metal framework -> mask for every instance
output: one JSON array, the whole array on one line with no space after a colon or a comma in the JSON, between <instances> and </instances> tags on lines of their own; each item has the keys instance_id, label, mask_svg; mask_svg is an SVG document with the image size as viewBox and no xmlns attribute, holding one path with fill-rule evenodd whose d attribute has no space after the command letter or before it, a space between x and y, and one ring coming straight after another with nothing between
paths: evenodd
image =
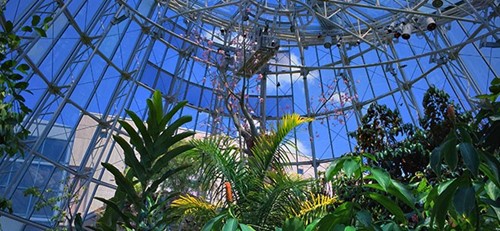
<instances>
[{"instance_id":1,"label":"metal framework","mask_svg":"<svg viewBox=\"0 0 500 231\"><path fill-rule=\"evenodd\" d=\"M487 92L488 84L500 71L500 26L500 4L498 0L445 0L442 7L434 7L432 0L199 0L109 0L101 1L63 0L11 1L5 3L5 10L0 21L2 25L9 19L24 39L16 58L33 68L26 78L33 94L26 94L27 104L34 110L23 123L31 132L26 155L13 158L1 157L0 162L0 196L14 201L14 214L0 213L0 223L9 230L43 230L60 224L50 218L57 214L48 209L36 210L35 205L40 198L22 196L27 187L39 187L46 198L71 193L79 198L64 197L56 202L71 213L79 212L87 219L102 207L92 197L109 195L115 187L99 163L112 162L123 165L122 157L110 134L121 132L117 120L124 117L124 110L129 109L146 116L145 101L156 88L163 93L168 105L186 99L190 105L181 112L194 117L188 128L207 135L220 133L238 137L237 132L221 98L220 75L231 76L236 91L244 89L249 110L262 131L273 126L280 117L289 112L315 118L313 122L295 131L291 139L295 144L293 165L296 171L311 171L316 178L331 159L350 151L356 143L346 134L356 129L368 105L373 102L383 103L400 111L405 122L417 123L422 111L420 103L424 93L431 84L445 90L465 109L474 109L474 96ZM45 38L20 30L25 25L30 25L32 15L53 18ZM267 31L265 47L255 44L258 32Z\"/></svg>"}]
</instances>

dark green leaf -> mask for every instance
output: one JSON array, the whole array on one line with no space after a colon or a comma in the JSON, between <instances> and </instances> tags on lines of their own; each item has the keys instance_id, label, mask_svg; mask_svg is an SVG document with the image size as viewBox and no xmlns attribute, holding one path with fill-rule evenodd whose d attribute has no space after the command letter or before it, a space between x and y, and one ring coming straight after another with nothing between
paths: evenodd
<instances>
[{"instance_id":1,"label":"dark green leaf","mask_svg":"<svg viewBox=\"0 0 500 231\"><path fill-rule=\"evenodd\" d=\"M371 213L367 210L361 210L356 213L356 218L364 227L368 227L367 228L372 226L372 217Z\"/></svg>"},{"instance_id":2,"label":"dark green leaf","mask_svg":"<svg viewBox=\"0 0 500 231\"><path fill-rule=\"evenodd\" d=\"M22 72L22 73L26 73L30 68L29 65L22 63L24 64L20 64L19 67L18 65L16 69Z\"/></svg>"},{"instance_id":3,"label":"dark green leaf","mask_svg":"<svg viewBox=\"0 0 500 231\"><path fill-rule=\"evenodd\" d=\"M327 181L331 181L333 178L333 177L337 175L339 171L343 168L343 163L344 165L345 159L343 158L339 158L334 160L333 160L326 172L325 175Z\"/></svg>"},{"instance_id":4,"label":"dark green leaf","mask_svg":"<svg viewBox=\"0 0 500 231\"><path fill-rule=\"evenodd\" d=\"M431 154L430 165L433 171L439 176L440 176L441 170L441 158L442 160L441 152L442 154L441 149L440 147L436 147L432 152Z\"/></svg>"},{"instance_id":5,"label":"dark green leaf","mask_svg":"<svg viewBox=\"0 0 500 231\"><path fill-rule=\"evenodd\" d=\"M472 172L474 176L477 176L479 165L479 160L478 155L475 149L471 143L466 143L462 142L461 144L460 142L459 148L465 164L468 169Z\"/></svg>"},{"instance_id":6,"label":"dark green leaf","mask_svg":"<svg viewBox=\"0 0 500 231\"><path fill-rule=\"evenodd\" d=\"M40 21L40 19L41 19L39 15L33 15L31 23L32 26L37 26Z\"/></svg>"},{"instance_id":7,"label":"dark green leaf","mask_svg":"<svg viewBox=\"0 0 500 231\"><path fill-rule=\"evenodd\" d=\"M474 209L476 205L475 194L474 188L471 186L467 187L460 187L455 193L453 200L453 204L456 210L459 214L468 216L473 210Z\"/></svg>"},{"instance_id":8,"label":"dark green leaf","mask_svg":"<svg viewBox=\"0 0 500 231\"><path fill-rule=\"evenodd\" d=\"M403 223L407 222L403 212L399 206L392 200L383 195L377 193L371 192L367 193L367 195L372 199L378 202L394 215L395 215L396 219Z\"/></svg>"},{"instance_id":9,"label":"dark green leaf","mask_svg":"<svg viewBox=\"0 0 500 231\"><path fill-rule=\"evenodd\" d=\"M306 227L305 231L313 231L317 229L315 228L319 225L318 224L321 219L319 218L316 219L312 221L314 222L312 222L308 225Z\"/></svg>"},{"instance_id":10,"label":"dark green leaf","mask_svg":"<svg viewBox=\"0 0 500 231\"><path fill-rule=\"evenodd\" d=\"M482 167L482 169L480 165L480 168L485 175L487 175L490 180L498 187L500 188L500 171L499 169L500 165L500 161L492 155L481 150L477 153L479 153L484 162L480 164L488 167Z\"/></svg>"},{"instance_id":11,"label":"dark green leaf","mask_svg":"<svg viewBox=\"0 0 500 231\"><path fill-rule=\"evenodd\" d=\"M4 25L5 27L5 32L8 33L12 32L13 27L13 23L10 21L6 21Z\"/></svg>"},{"instance_id":12,"label":"dark green leaf","mask_svg":"<svg viewBox=\"0 0 500 231\"><path fill-rule=\"evenodd\" d=\"M139 198L136 192L133 184L130 180L126 179L120 171L115 167L111 164L107 163L101 163L105 169L106 168L115 178L116 184L117 184L119 189L122 189L131 200L134 204L140 204L142 203Z\"/></svg>"},{"instance_id":13,"label":"dark green leaf","mask_svg":"<svg viewBox=\"0 0 500 231\"><path fill-rule=\"evenodd\" d=\"M49 16L49 17L44 18L44 19L43 23L46 24L52 21L53 19L53 18Z\"/></svg>"},{"instance_id":14,"label":"dark green leaf","mask_svg":"<svg viewBox=\"0 0 500 231\"><path fill-rule=\"evenodd\" d=\"M120 146L124 151L125 160L125 164L130 167L133 172L135 173L135 177L140 181L142 186L143 186L143 188L148 180L148 176L145 168L142 166L137 158L133 149L122 137L115 135L114 134L114 139Z\"/></svg>"},{"instance_id":15,"label":"dark green leaf","mask_svg":"<svg viewBox=\"0 0 500 231\"><path fill-rule=\"evenodd\" d=\"M109 207L117 214L121 217L124 222L130 227L130 217L129 217L122 212L122 209L119 208L116 203L113 202L113 201L98 197L93 198L97 200L98 200L104 203Z\"/></svg>"},{"instance_id":16,"label":"dark green leaf","mask_svg":"<svg viewBox=\"0 0 500 231\"><path fill-rule=\"evenodd\" d=\"M299 218L295 217L287 219L286 219L283 225L282 229L288 231L303 231L305 230L303 222Z\"/></svg>"},{"instance_id":17,"label":"dark green leaf","mask_svg":"<svg viewBox=\"0 0 500 231\"><path fill-rule=\"evenodd\" d=\"M382 230L383 231L397 231L401 230L400 226L394 222L390 222L390 223L385 224L381 226Z\"/></svg>"},{"instance_id":18,"label":"dark green leaf","mask_svg":"<svg viewBox=\"0 0 500 231\"><path fill-rule=\"evenodd\" d=\"M46 31L43 29L39 27L34 27L33 29L42 37L47 37Z\"/></svg>"},{"instance_id":19,"label":"dark green leaf","mask_svg":"<svg viewBox=\"0 0 500 231\"><path fill-rule=\"evenodd\" d=\"M376 181L381 185L385 192L387 189L391 183L389 174L383 169L377 168L373 168L372 167L371 172Z\"/></svg>"},{"instance_id":20,"label":"dark green leaf","mask_svg":"<svg viewBox=\"0 0 500 231\"><path fill-rule=\"evenodd\" d=\"M238 221L234 218L229 218L224 225L222 230L225 231L236 231L238 227Z\"/></svg>"},{"instance_id":21,"label":"dark green leaf","mask_svg":"<svg viewBox=\"0 0 500 231\"><path fill-rule=\"evenodd\" d=\"M445 226L446 216L448 213L448 209L451 203L452 197L457 188L465 183L466 178L462 176L462 177L452 180L442 192L441 194L434 198L433 203L434 201L434 206L431 213L431 226L436 222L439 229L443 229L441 228Z\"/></svg>"},{"instance_id":22,"label":"dark green leaf","mask_svg":"<svg viewBox=\"0 0 500 231\"><path fill-rule=\"evenodd\" d=\"M22 90L25 90L28 86L29 85L28 82L17 82L14 87L14 88Z\"/></svg>"},{"instance_id":23,"label":"dark green leaf","mask_svg":"<svg viewBox=\"0 0 500 231\"><path fill-rule=\"evenodd\" d=\"M33 31L32 27L28 26L23 26L21 29L22 31L27 32L32 32Z\"/></svg>"},{"instance_id":24,"label":"dark green leaf","mask_svg":"<svg viewBox=\"0 0 500 231\"><path fill-rule=\"evenodd\" d=\"M446 142L442 144L441 153L442 151L441 156L443 156L446 164L447 164L452 171L456 169L458 161L458 156L456 146L457 141L456 138L451 138L446 141Z\"/></svg>"},{"instance_id":25,"label":"dark green leaf","mask_svg":"<svg viewBox=\"0 0 500 231\"><path fill-rule=\"evenodd\" d=\"M221 221L226 215L227 214L223 214L218 216L214 218L213 218L206 223L202 229L202 231L209 231L216 230L215 227L217 227L218 223L219 225Z\"/></svg>"},{"instance_id":26,"label":"dark green leaf","mask_svg":"<svg viewBox=\"0 0 500 231\"><path fill-rule=\"evenodd\" d=\"M350 177L354 172L358 170L360 166L358 162L352 159L347 159L344 163L343 169L347 176Z\"/></svg>"}]
</instances>

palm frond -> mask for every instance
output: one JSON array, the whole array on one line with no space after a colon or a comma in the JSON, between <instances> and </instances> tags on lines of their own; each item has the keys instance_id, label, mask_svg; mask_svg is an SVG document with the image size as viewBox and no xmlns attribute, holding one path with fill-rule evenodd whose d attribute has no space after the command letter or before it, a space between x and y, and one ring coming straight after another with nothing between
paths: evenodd
<instances>
[{"instance_id":1,"label":"palm frond","mask_svg":"<svg viewBox=\"0 0 500 231\"><path fill-rule=\"evenodd\" d=\"M251 163L253 171L257 173L262 179L264 176L266 171L273 169L283 169L282 165L286 159L287 154L286 150L280 149L280 146L284 141L287 135L295 128L301 124L312 121L313 119L301 117L297 114L293 114L289 115L285 115L282 119L275 132L271 132L270 134L262 135L256 139L255 146L251 149L254 156L249 159L249 163Z\"/></svg>"},{"instance_id":2,"label":"palm frond","mask_svg":"<svg viewBox=\"0 0 500 231\"><path fill-rule=\"evenodd\" d=\"M238 158L238 152L229 138L225 137L211 137L205 139L193 140L192 143L195 147L194 151L200 153L200 156L202 164L202 172L201 179L202 183L205 187L203 190L208 193L213 193L212 198L217 198L221 199L225 198L222 182L230 182L235 191L240 191L245 172L241 162Z\"/></svg>"}]
</instances>

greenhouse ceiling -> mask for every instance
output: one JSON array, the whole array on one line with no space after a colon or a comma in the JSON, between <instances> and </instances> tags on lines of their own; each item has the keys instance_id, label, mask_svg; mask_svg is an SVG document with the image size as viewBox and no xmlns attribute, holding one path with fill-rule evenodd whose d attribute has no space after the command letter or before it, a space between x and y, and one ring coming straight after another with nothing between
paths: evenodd
<instances>
[{"instance_id":1,"label":"greenhouse ceiling","mask_svg":"<svg viewBox=\"0 0 500 231\"><path fill-rule=\"evenodd\" d=\"M92 198L103 188L114 188L100 163L104 161L123 162L123 157L112 137L115 133L122 133L118 119L126 119L125 109L133 111L143 118L147 116L146 100L157 89L163 94L167 110L180 101L189 102L180 115L190 115L193 119L184 129L195 131L201 136L224 134L243 141L243 132L254 129L263 134L272 130L283 115L294 113L315 119L294 131L290 137L291 163L318 176L318 166L355 149L356 139L348 135L359 127L370 104L375 102L398 110L404 122L418 125L424 114L422 100L430 85L446 91L457 105L466 110L474 109L477 95L487 93L489 84L500 72L500 2L496 0L282 0L109 0L102 1L60 0L16 1L8 0L1 3L4 9L0 21L4 29L7 21L13 22L13 31L22 38L19 48L10 54L15 60L30 66L25 78L30 92L23 93L26 105L32 110L22 123L30 132L25 155L14 158L0 157L0 196L13 200L15 213L6 215L21 230L44 229L51 226L50 211L35 211L33 202L22 197L24 189L34 185L50 189L67 178L78 183L71 189L84 188L84 197ZM31 25L34 14L47 21L45 36L22 28ZM85 215L92 214L96 208L91 200L80 200L76 208Z\"/></svg>"}]
</instances>

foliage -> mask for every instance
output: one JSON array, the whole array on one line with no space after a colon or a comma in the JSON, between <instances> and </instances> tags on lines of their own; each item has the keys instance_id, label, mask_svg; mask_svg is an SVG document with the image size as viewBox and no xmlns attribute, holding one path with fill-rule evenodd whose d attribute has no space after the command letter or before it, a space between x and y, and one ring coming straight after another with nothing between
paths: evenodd
<instances>
[{"instance_id":1,"label":"foliage","mask_svg":"<svg viewBox=\"0 0 500 231\"><path fill-rule=\"evenodd\" d=\"M0 158L5 155L12 156L18 153L23 154L22 143L28 136L30 132L21 124L27 114L32 110L25 105L25 99L22 95L23 92L30 93L27 89L29 83L23 79L28 72L30 68L27 64L22 63L18 63L15 59L18 50L21 43L21 39L14 30L14 24L10 21L2 21L2 31L0 31L0 125ZM39 15L32 16L31 25L25 25L21 30L25 32L32 32L34 29L41 37L46 37L45 31L52 18L47 16L42 23ZM12 213L12 206L10 201L0 197L0 210L6 210ZM4 6L2 6L0 17L4 19Z\"/></svg>"},{"instance_id":2,"label":"foliage","mask_svg":"<svg viewBox=\"0 0 500 231\"><path fill-rule=\"evenodd\" d=\"M369 153L376 156L376 160L367 160L372 164L378 166L387 170L393 178L397 178L402 181L406 182L418 172L423 171L428 163L428 157L429 151L426 150L423 144L425 137L422 131L410 124L403 124L401 116L397 110L392 110L383 105L372 103L367 110L366 114L362 118L360 127L350 135L355 137L358 145L356 148L360 153Z\"/></svg>"},{"instance_id":3,"label":"foliage","mask_svg":"<svg viewBox=\"0 0 500 231\"><path fill-rule=\"evenodd\" d=\"M451 121L451 128L443 142L433 150L431 158L431 167L437 175L443 177L429 193L427 201L433 204L431 214L431 227L444 228L471 229L492 229L500 225L500 207L498 203L500 199L499 151L497 141L492 143L492 136L498 136L497 130L499 113L498 104L495 100L499 93L498 88L490 87L491 94L479 96L485 102L472 124L466 123L449 113L448 117ZM453 174L448 179L442 176L443 161ZM499 79L495 78L492 82L492 86L498 86Z\"/></svg>"},{"instance_id":4,"label":"foliage","mask_svg":"<svg viewBox=\"0 0 500 231\"><path fill-rule=\"evenodd\" d=\"M193 148L190 144L177 145L177 143L195 134L189 131L176 133L181 126L192 119L188 116L184 116L172 121L173 116L187 103L183 102L173 107L170 112L164 115L162 97L160 92L156 91L151 99L147 99L148 111L148 117L145 123L132 111L126 111L134 124L130 124L125 121L118 121L125 130L130 138L130 143L120 136L114 134L114 139L124 151L125 163L129 168L123 175L113 164L101 163L115 178L118 186L114 197L110 199L96 198L107 205L104 215L98 220L97 230L114 230L118 225L128 230L164 230L167 226L170 219L164 211L173 194L157 195L160 184L180 171L188 167L188 165L172 166L170 161L177 156Z\"/></svg>"},{"instance_id":5,"label":"foliage","mask_svg":"<svg viewBox=\"0 0 500 231\"><path fill-rule=\"evenodd\" d=\"M213 137L203 140L194 140L195 151L201 154L203 166L203 177L202 182L209 197L215 205L219 205L216 217L206 222L203 230L217 230L221 227L236 226L243 230L249 226L261 230L272 230L276 225L280 225L294 210L299 210L301 199L306 197L305 190L310 183L305 180L294 178L285 173L283 164L286 159L286 154L281 145L287 134L297 126L311 120L294 115L290 115L283 118L275 131L258 137L252 149L252 155L242 159L239 150L232 145L231 141L223 137ZM242 229L241 223L245 224Z\"/></svg>"}]
</instances>

